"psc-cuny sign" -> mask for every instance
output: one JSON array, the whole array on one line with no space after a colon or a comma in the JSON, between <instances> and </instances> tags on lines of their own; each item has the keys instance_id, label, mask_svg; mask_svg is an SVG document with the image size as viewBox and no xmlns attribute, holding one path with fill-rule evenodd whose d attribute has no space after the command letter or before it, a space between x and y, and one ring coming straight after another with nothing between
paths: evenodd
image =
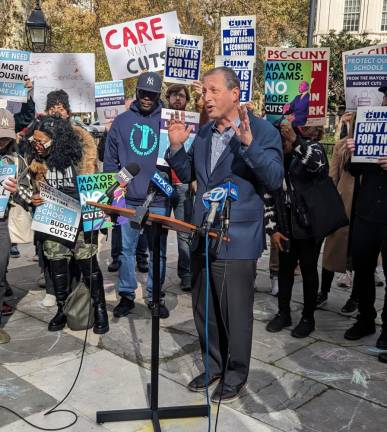
<instances>
[{"instance_id":1,"label":"psc-cuny sign","mask_svg":"<svg viewBox=\"0 0 387 432\"><path fill-rule=\"evenodd\" d=\"M201 66L201 62L203 46L203 37L183 34L172 34L167 36L167 43L164 76L164 81L172 83L192 84L194 81L199 80Z\"/></svg>"},{"instance_id":2,"label":"psc-cuny sign","mask_svg":"<svg viewBox=\"0 0 387 432\"><path fill-rule=\"evenodd\" d=\"M29 72L30 56L30 52L6 49L0 49L0 98L6 99L19 102L25 102L27 98L28 89L25 88L24 81L28 76Z\"/></svg>"},{"instance_id":3,"label":"psc-cuny sign","mask_svg":"<svg viewBox=\"0 0 387 432\"><path fill-rule=\"evenodd\" d=\"M66 240L71 242L75 241L81 217L81 206L79 202L45 183L40 183L40 194L44 201L44 203L36 208L33 219L31 228L36 231L48 234L52 236Z\"/></svg>"},{"instance_id":4,"label":"psc-cuny sign","mask_svg":"<svg viewBox=\"0 0 387 432\"><path fill-rule=\"evenodd\" d=\"M256 15L250 16L237 16L221 17L221 55L226 56L232 56L236 55L245 56L250 56L255 57L256 51L255 43L256 33Z\"/></svg>"},{"instance_id":5,"label":"psc-cuny sign","mask_svg":"<svg viewBox=\"0 0 387 432\"><path fill-rule=\"evenodd\" d=\"M215 67L228 67L234 70L239 79L240 83L241 90L240 95L240 102L245 103L252 100L253 72L254 68L254 58L245 56L216 56L215 63Z\"/></svg>"},{"instance_id":6,"label":"psc-cuny sign","mask_svg":"<svg viewBox=\"0 0 387 432\"><path fill-rule=\"evenodd\" d=\"M352 157L352 162L357 162L376 163L379 157L387 157L387 107L375 106L373 107L358 107L357 112L354 136L356 148L353 156Z\"/></svg>"},{"instance_id":7,"label":"psc-cuny sign","mask_svg":"<svg viewBox=\"0 0 387 432\"><path fill-rule=\"evenodd\" d=\"M146 71L159 71L164 69L164 64L166 45L166 35L173 33L180 34L180 29L176 12L175 11L162 14L101 28L100 32L113 80L123 79L137 76Z\"/></svg>"}]
</instances>

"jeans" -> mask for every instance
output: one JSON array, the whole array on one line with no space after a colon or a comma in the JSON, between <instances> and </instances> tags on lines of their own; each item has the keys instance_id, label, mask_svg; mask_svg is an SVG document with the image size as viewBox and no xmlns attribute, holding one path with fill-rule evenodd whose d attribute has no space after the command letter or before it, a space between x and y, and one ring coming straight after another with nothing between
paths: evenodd
<instances>
[{"instance_id":1,"label":"jeans","mask_svg":"<svg viewBox=\"0 0 387 432\"><path fill-rule=\"evenodd\" d=\"M112 227L111 237L112 235L111 244L111 257L113 261L118 261L120 256L122 247L121 232L121 227L120 225L116 225Z\"/></svg>"},{"instance_id":2,"label":"jeans","mask_svg":"<svg viewBox=\"0 0 387 432\"><path fill-rule=\"evenodd\" d=\"M121 225L122 241L121 265L119 270L118 287L118 294L133 300L135 299L135 291L137 288L137 284L135 267L136 263L136 251L137 245L140 235L140 230L133 229L129 223ZM152 291L153 285L152 281L153 275L153 245L151 231L151 226L145 226L144 231L147 237L150 251L150 259L148 276L147 281L147 300L152 301ZM167 231L163 231L161 238L160 253L160 278L161 288L165 280L166 265ZM169 214L169 208L151 207L149 211L156 214L165 216ZM128 206L128 208L133 208L133 206ZM160 297L164 297L163 292Z\"/></svg>"},{"instance_id":3,"label":"jeans","mask_svg":"<svg viewBox=\"0 0 387 432\"><path fill-rule=\"evenodd\" d=\"M148 246L148 242L146 234L144 233L145 232L141 233L139 238L136 250L136 259L138 264L142 264L147 265L148 263L148 252L147 254Z\"/></svg>"},{"instance_id":4,"label":"jeans","mask_svg":"<svg viewBox=\"0 0 387 432\"><path fill-rule=\"evenodd\" d=\"M0 251L0 281L4 281L3 280L5 276L8 264L9 256L9 252L11 244L10 239L8 228L8 220L0 220L0 246L1 244ZM5 284L0 284L0 309L3 303L6 289ZM1 317L1 308L0 310L0 319Z\"/></svg>"},{"instance_id":5,"label":"jeans","mask_svg":"<svg viewBox=\"0 0 387 432\"><path fill-rule=\"evenodd\" d=\"M189 234L180 232L177 233L178 247L178 275L181 280L191 280L190 257L190 253ZM191 199L189 195L189 186L185 184L176 184L174 193L172 197L172 206L174 213L175 218L181 220L186 220L185 209L185 201Z\"/></svg>"}]
</instances>

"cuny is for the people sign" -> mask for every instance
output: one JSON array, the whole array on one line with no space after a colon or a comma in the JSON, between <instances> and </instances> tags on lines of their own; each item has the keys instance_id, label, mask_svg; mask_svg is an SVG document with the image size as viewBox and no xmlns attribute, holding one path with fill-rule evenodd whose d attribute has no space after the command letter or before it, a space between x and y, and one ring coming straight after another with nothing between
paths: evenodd
<instances>
[{"instance_id":1,"label":"cuny is for the people sign","mask_svg":"<svg viewBox=\"0 0 387 432\"><path fill-rule=\"evenodd\" d=\"M176 12L175 11L167 13L101 28L100 32L113 80L124 79L140 75L143 71L159 71L164 69L164 64L166 45L166 35L173 33L180 33L180 29Z\"/></svg>"}]
</instances>

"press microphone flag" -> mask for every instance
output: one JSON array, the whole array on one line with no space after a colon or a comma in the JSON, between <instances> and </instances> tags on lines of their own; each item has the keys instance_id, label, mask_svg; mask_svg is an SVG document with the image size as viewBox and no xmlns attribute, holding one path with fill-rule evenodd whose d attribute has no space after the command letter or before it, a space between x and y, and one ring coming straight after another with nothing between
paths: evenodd
<instances>
[{"instance_id":1,"label":"press microphone flag","mask_svg":"<svg viewBox=\"0 0 387 432\"><path fill-rule=\"evenodd\" d=\"M222 211L226 200L227 192L225 188L219 186L204 193L202 199L204 205L209 211L206 220L205 224L208 229L213 224L215 219L216 213Z\"/></svg>"},{"instance_id":2,"label":"press microphone flag","mask_svg":"<svg viewBox=\"0 0 387 432\"><path fill-rule=\"evenodd\" d=\"M150 179L152 183L156 185L166 196L171 197L173 193L173 188L169 183L167 180L169 180L168 174L164 172L160 172L156 171L152 177Z\"/></svg>"},{"instance_id":3,"label":"press microphone flag","mask_svg":"<svg viewBox=\"0 0 387 432\"><path fill-rule=\"evenodd\" d=\"M135 163L129 163L127 166L122 168L116 175L116 182L111 185L102 196L98 199L98 203L102 201L106 198L113 199L115 190L119 187L126 187L140 171L139 165Z\"/></svg>"}]
</instances>

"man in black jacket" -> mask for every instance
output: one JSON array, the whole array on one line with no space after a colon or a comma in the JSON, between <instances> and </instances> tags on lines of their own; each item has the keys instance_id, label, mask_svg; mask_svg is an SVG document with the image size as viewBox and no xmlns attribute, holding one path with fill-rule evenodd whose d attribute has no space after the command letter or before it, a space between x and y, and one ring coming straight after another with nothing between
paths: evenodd
<instances>
[{"instance_id":1,"label":"man in black jacket","mask_svg":"<svg viewBox=\"0 0 387 432\"><path fill-rule=\"evenodd\" d=\"M353 228L352 247L353 267L355 274L354 283L359 287L359 313L356 323L346 331L344 337L349 340L356 340L375 333L375 319L377 315L374 305L376 292L374 275L377 264L379 254L382 253L384 275L387 275L387 157L380 157L377 164L364 164L352 163L350 168L352 175L361 176L355 211L355 216ZM386 294L382 316L382 330L376 344L377 348L387 350L387 296ZM382 106L387 106L387 84L379 89L384 95ZM347 145L350 151L355 152L355 140L347 139ZM380 360L387 362L387 354L380 354Z\"/></svg>"}]
</instances>

